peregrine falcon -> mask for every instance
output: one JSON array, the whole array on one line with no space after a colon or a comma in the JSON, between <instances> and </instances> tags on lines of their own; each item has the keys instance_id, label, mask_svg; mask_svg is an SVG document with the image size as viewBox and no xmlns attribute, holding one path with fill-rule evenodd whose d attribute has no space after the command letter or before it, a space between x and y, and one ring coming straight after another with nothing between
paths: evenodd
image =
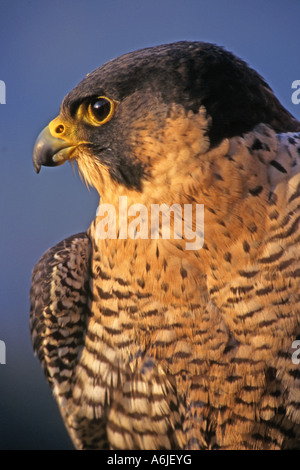
<instances>
[{"instance_id":1,"label":"peregrine falcon","mask_svg":"<svg viewBox=\"0 0 300 470\"><path fill-rule=\"evenodd\" d=\"M43 166L58 166L66 161L75 162L86 184L96 188L101 198L94 221L86 232L71 236L46 252L33 269L30 324L33 344L75 447L83 449L300 449L300 368L292 359L295 341L300 340L300 123L280 103L264 79L244 62L223 48L209 43L183 41L128 53L105 64L86 76L63 100L59 114L40 134L34 148L33 161L36 172ZM143 237L136 226L135 237L121 236L119 203L122 196L134 208L171 207L204 206L204 239L200 249L186 250L187 237L175 232L175 211L170 218L174 234L169 237L151 236L151 226ZM116 232L114 236L102 236L98 229L104 219L103 207L114 208ZM198 229L194 218L189 228Z\"/></svg>"}]
</instances>

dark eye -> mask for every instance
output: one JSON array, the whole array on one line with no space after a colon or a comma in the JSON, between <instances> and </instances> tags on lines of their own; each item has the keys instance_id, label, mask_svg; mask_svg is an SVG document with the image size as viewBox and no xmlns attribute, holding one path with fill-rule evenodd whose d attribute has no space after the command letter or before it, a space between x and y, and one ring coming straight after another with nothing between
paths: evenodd
<instances>
[{"instance_id":1,"label":"dark eye","mask_svg":"<svg viewBox=\"0 0 300 470\"><path fill-rule=\"evenodd\" d=\"M114 111L114 102L106 97L101 96L93 99L90 103L88 109L90 119L94 125L98 125L103 124L109 120L112 116Z\"/></svg>"}]
</instances>

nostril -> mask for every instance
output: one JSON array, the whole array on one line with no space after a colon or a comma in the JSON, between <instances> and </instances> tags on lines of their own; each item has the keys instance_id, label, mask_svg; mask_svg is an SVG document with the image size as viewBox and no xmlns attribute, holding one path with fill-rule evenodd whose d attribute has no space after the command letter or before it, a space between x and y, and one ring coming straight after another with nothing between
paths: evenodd
<instances>
[{"instance_id":1,"label":"nostril","mask_svg":"<svg viewBox=\"0 0 300 470\"><path fill-rule=\"evenodd\" d=\"M61 125L58 125L55 129L56 134L61 134L63 133L65 129L64 125L60 124Z\"/></svg>"}]
</instances>

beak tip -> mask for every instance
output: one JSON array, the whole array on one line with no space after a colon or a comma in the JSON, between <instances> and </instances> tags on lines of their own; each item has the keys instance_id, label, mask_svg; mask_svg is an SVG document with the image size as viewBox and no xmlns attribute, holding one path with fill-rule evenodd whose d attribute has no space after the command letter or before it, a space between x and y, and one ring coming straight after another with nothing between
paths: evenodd
<instances>
[{"instance_id":1,"label":"beak tip","mask_svg":"<svg viewBox=\"0 0 300 470\"><path fill-rule=\"evenodd\" d=\"M33 163L34 171L38 174L40 172L41 168L41 164L38 160L38 157L35 150L37 149L34 149L33 158Z\"/></svg>"},{"instance_id":2,"label":"beak tip","mask_svg":"<svg viewBox=\"0 0 300 470\"><path fill-rule=\"evenodd\" d=\"M74 146L65 140L61 139L62 138L53 137L50 131L49 126L48 126L42 130L38 137L34 146L33 153L33 165L34 169L37 174L41 171L41 166L47 166L52 167L60 165L66 161Z\"/></svg>"}]
</instances>

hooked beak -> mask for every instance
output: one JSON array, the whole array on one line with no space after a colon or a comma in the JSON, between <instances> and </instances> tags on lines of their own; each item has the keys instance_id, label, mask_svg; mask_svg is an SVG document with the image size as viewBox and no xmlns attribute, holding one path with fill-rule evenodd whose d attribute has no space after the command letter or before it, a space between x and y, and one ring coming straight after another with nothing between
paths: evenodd
<instances>
[{"instance_id":1,"label":"hooked beak","mask_svg":"<svg viewBox=\"0 0 300 470\"><path fill-rule=\"evenodd\" d=\"M67 160L71 158L71 155L77 146L77 144L71 143L68 139L59 137L60 133L63 135L62 131L58 131L60 125L53 125L57 119L57 118L41 131L36 141L33 152L33 165L36 173L40 173L41 166L57 166L63 164ZM54 126L57 131L54 131Z\"/></svg>"}]
</instances>

